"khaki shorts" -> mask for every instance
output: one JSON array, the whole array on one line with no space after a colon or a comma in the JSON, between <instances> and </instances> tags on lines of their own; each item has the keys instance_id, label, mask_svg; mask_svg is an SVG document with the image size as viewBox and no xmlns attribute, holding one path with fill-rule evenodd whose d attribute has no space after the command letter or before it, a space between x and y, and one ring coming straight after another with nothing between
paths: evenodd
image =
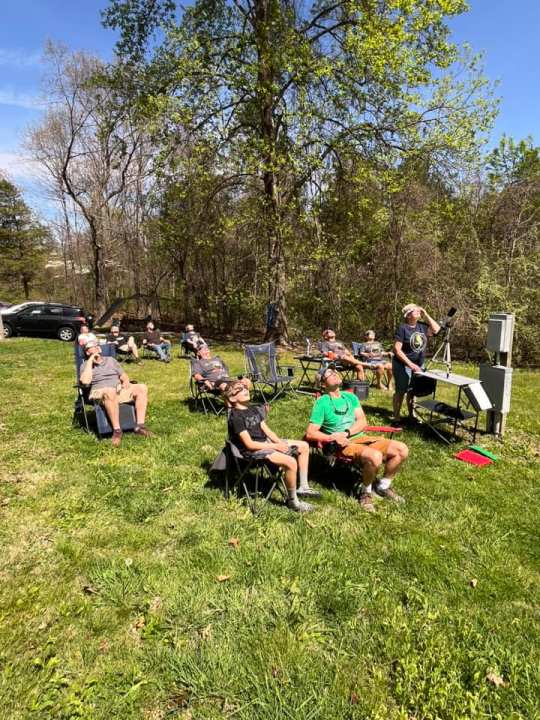
<instances>
[{"instance_id":1,"label":"khaki shorts","mask_svg":"<svg viewBox=\"0 0 540 720\"><path fill-rule=\"evenodd\" d=\"M121 388L120 391L116 391L119 404L120 403L127 403L133 400L133 395L131 389L127 389ZM115 388L97 388L91 391L89 395L89 398L96 401L103 402L103 395L108 391Z\"/></svg>"},{"instance_id":2,"label":"khaki shorts","mask_svg":"<svg viewBox=\"0 0 540 720\"><path fill-rule=\"evenodd\" d=\"M392 440L370 436L366 435L351 439L350 444L341 450L341 455L346 457L356 459L361 458L368 448L379 450L382 453L384 458L386 458L389 446Z\"/></svg>"}]
</instances>

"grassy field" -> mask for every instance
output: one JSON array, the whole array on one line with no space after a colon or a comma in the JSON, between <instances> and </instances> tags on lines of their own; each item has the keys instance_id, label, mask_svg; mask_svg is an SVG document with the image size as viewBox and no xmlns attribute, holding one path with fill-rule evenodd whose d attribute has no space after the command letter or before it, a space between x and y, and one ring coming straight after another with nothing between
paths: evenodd
<instances>
[{"instance_id":1,"label":"grassy field","mask_svg":"<svg viewBox=\"0 0 540 720\"><path fill-rule=\"evenodd\" d=\"M55 341L17 339L0 343L1 542L0 573L0 717L12 720L27 718L146 719L182 718L403 720L477 718L509 720L540 718L540 546L538 536L540 424L535 402L540 390L540 373L515 371L512 415L504 444L486 436L480 442L501 457L495 465L479 469L454 460L453 450L410 429L404 436L412 455L395 486L408 500L403 508L379 502L377 515L365 514L351 496L332 487L347 487L347 479L317 463L311 476L324 493L316 512L306 517L293 515L276 502L255 519L237 499L225 500L219 490L209 486L206 469L222 446L226 421L191 412L187 403L187 365L177 358L168 366L152 360L127 372L149 385L151 404L148 424L158 436L150 441L127 435L118 451L71 427L74 371L71 347ZM285 437L302 435L312 401L305 396L278 401L271 409L269 424ZM373 424L388 420L390 397L374 390L364 408ZM242 363L240 352L224 348L220 354L238 371Z\"/></svg>"}]
</instances>

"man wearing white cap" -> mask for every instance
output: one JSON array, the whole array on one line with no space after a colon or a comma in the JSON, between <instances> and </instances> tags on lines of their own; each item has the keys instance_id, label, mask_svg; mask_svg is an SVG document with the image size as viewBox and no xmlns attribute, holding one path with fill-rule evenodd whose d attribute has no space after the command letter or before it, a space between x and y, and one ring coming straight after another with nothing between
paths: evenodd
<instances>
[{"instance_id":1,"label":"man wearing white cap","mask_svg":"<svg viewBox=\"0 0 540 720\"><path fill-rule=\"evenodd\" d=\"M439 333L440 325L421 307L411 302L402 308L402 314L404 321L400 324L395 333L394 354L392 364L395 386L395 393L393 397L393 421L398 422L404 397L406 394L409 417L412 417L413 398L412 387L413 373L422 372L428 338ZM419 322L422 317L427 322Z\"/></svg>"},{"instance_id":2,"label":"man wearing white cap","mask_svg":"<svg viewBox=\"0 0 540 720\"><path fill-rule=\"evenodd\" d=\"M113 429L112 444L115 448L120 445L122 437L119 414L119 405L126 402L135 401L136 424L134 433L143 437L149 437L153 435L144 425L148 399L147 387L143 384L131 384L128 376L115 358L102 356L100 343L91 340L86 344L84 349L87 359L81 368L80 381L82 385L90 386L89 398L103 405Z\"/></svg>"}]
</instances>

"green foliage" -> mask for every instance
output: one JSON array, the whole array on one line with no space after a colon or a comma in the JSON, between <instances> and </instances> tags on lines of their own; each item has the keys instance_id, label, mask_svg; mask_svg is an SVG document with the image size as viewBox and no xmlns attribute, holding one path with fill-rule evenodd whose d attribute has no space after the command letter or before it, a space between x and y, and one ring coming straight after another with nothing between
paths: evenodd
<instances>
[{"instance_id":1,"label":"green foliage","mask_svg":"<svg viewBox=\"0 0 540 720\"><path fill-rule=\"evenodd\" d=\"M0 177L0 280L10 293L16 296L22 291L28 300L33 282L39 279L44 270L50 245L50 236L47 229L32 217L31 211L24 201L19 190L5 178Z\"/></svg>"}]
</instances>

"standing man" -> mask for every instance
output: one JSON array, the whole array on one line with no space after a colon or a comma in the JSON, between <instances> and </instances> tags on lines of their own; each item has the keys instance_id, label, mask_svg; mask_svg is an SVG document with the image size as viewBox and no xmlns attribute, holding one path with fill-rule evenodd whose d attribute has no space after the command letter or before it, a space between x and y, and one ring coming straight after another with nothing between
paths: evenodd
<instances>
[{"instance_id":1,"label":"standing man","mask_svg":"<svg viewBox=\"0 0 540 720\"><path fill-rule=\"evenodd\" d=\"M162 337L160 331L155 329L153 321L148 321L146 327L146 331L143 337L143 345L147 345L151 349L155 351L158 355L160 360L168 363L171 359L170 354L170 349L171 345L169 341Z\"/></svg>"},{"instance_id":2,"label":"standing man","mask_svg":"<svg viewBox=\"0 0 540 720\"><path fill-rule=\"evenodd\" d=\"M406 394L409 418L413 418L413 397L412 386L414 373L421 373L424 366L425 354L428 338L438 333L441 327L421 306L411 303L403 306L402 313L404 321L398 327L395 334L394 351L392 366L394 376L395 392L393 399L393 422L399 422L402 404ZM422 318L426 322L419 322Z\"/></svg>"},{"instance_id":3,"label":"standing man","mask_svg":"<svg viewBox=\"0 0 540 720\"><path fill-rule=\"evenodd\" d=\"M321 389L325 392L314 404L305 437L307 441L327 442L332 441L337 445L339 455L348 458L362 466L362 487L359 503L364 510L374 513L373 493L397 503L403 503L404 499L392 489L391 484L399 469L408 456L408 446L401 442L364 434L364 430L367 425L366 417L356 394L341 391L341 376L332 366L319 371ZM377 481L377 473L382 466L384 476Z\"/></svg>"},{"instance_id":4,"label":"standing man","mask_svg":"<svg viewBox=\"0 0 540 720\"><path fill-rule=\"evenodd\" d=\"M147 388L145 384L130 384L129 378L115 358L102 356L101 347L97 341L89 341L85 347L85 354L87 358L82 367L80 375L80 384L90 386L89 398L103 405L113 429L112 442L113 447L119 447L122 437L122 431L120 426L119 409L119 404L135 401L136 425L133 433L145 437L149 437L153 434L144 426L147 406Z\"/></svg>"}]
</instances>

